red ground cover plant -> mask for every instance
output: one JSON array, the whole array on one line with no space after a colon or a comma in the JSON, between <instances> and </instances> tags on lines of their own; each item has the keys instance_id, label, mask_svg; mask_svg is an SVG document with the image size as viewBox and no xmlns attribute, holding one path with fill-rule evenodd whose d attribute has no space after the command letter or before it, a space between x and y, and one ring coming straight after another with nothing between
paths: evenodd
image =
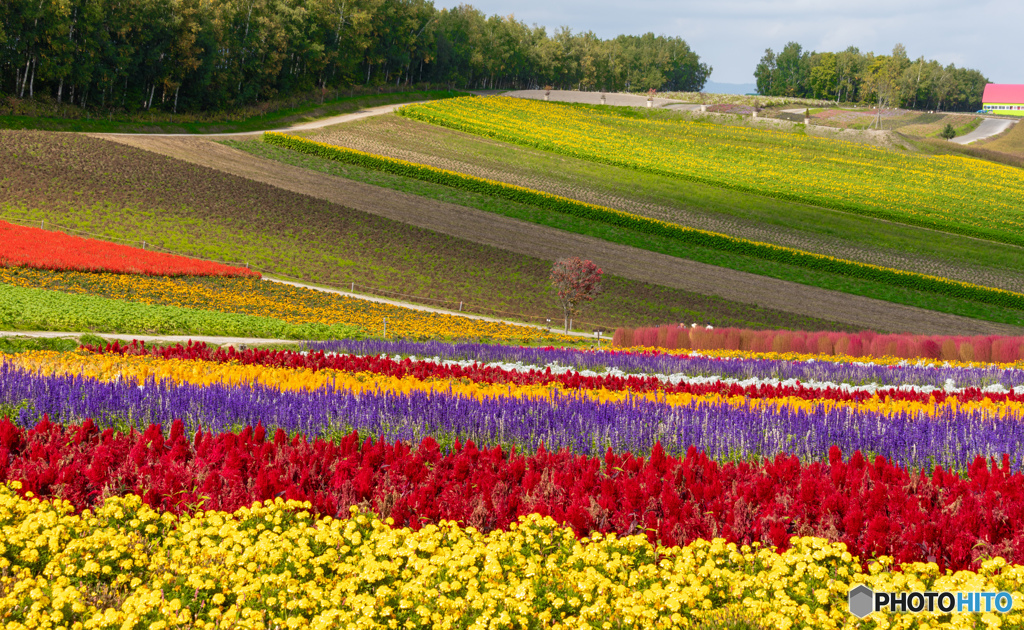
<instances>
[{"instance_id":1,"label":"red ground cover plant","mask_svg":"<svg viewBox=\"0 0 1024 630\"><path fill-rule=\"evenodd\" d=\"M61 271L83 271L170 276L196 275L201 276L261 276L257 272L244 268L132 247L31 227L24 227L0 221L0 266L19 266Z\"/></svg>"},{"instance_id":2,"label":"red ground cover plant","mask_svg":"<svg viewBox=\"0 0 1024 630\"><path fill-rule=\"evenodd\" d=\"M604 389L614 391L685 393L696 395L719 394L729 396L743 396L751 399L793 397L809 400L858 402L876 398L927 403L956 399L962 402L989 400L995 402L1024 402L1024 394L988 392L976 387L969 387L957 392L938 390L928 393L891 387L877 389L874 393L864 390L849 391L836 387L822 388L793 385L758 384L745 386L717 381L698 383L665 383L655 377L644 375L616 376L584 376L574 371L558 374L552 373L550 368L515 371L480 365L443 365L425 361L397 360L388 357L326 354L322 352L302 353L286 350L247 349L241 352L232 347L225 349L200 343L162 347L146 346L144 342L133 341L123 345L116 341L104 347L87 345L82 347L91 352L139 356L146 355L170 359L196 360L312 370L331 369L350 372L366 372L399 378L410 377L422 380L437 379L466 379L480 383L514 384L518 385L559 384L568 389Z\"/></svg>"},{"instance_id":3,"label":"red ground cover plant","mask_svg":"<svg viewBox=\"0 0 1024 630\"><path fill-rule=\"evenodd\" d=\"M706 328L702 326L665 325L658 327L617 329L613 336L613 346L645 346L672 349L712 350L720 349L759 352L795 352L828 355L847 355L855 357L875 357L890 356L909 359L921 358L942 360L1010 363L1024 359L1024 337L986 336L933 336L902 334L879 334L873 331L863 331L855 333L775 330L753 330L733 328Z\"/></svg>"},{"instance_id":4,"label":"red ground cover plant","mask_svg":"<svg viewBox=\"0 0 1024 630\"><path fill-rule=\"evenodd\" d=\"M107 496L137 492L151 506L176 512L198 509L232 510L275 497L310 501L320 515L345 515L350 505L361 505L412 529L446 518L487 531L508 526L520 515L540 512L572 527L579 536L593 532L642 533L664 545L681 545L698 538L722 537L738 543L760 542L785 547L792 535L813 535L844 542L863 559L885 554L899 562L932 561L951 569L976 567L984 557L1000 556L1010 562L1024 562L1024 475L1011 473L1007 456L1000 465L978 458L963 478L941 469L913 473L877 457L871 464L857 451L846 461L834 446L827 461L803 465L793 456L757 463L719 463L692 449L682 458L669 457L656 445L649 457L608 452L603 459L562 452L525 455L458 443L446 454L432 437L417 446L364 439L352 434L336 442L289 437L279 430L270 438L262 427L223 434L196 433L190 440L177 420L166 437L159 426L128 434L99 429L91 420L68 428L44 419L30 431L0 419L0 481L21 480L24 492L69 500L78 510L95 505Z\"/></svg>"}]
</instances>

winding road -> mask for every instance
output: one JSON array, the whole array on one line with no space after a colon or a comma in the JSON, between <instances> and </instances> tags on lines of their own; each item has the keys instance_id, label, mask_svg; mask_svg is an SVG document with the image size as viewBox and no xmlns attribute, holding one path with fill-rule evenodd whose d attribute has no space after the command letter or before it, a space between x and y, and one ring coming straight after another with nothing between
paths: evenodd
<instances>
[{"instance_id":1,"label":"winding road","mask_svg":"<svg viewBox=\"0 0 1024 630\"><path fill-rule=\"evenodd\" d=\"M951 142L964 145L1002 133L1018 122L1017 121L1000 118L985 118L976 129L969 133L959 137L953 138Z\"/></svg>"}]
</instances>

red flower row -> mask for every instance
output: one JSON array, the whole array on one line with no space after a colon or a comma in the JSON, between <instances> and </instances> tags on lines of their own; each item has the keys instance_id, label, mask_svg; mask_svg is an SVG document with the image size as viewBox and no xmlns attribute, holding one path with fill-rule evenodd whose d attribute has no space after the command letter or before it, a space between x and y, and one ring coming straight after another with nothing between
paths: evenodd
<instances>
[{"instance_id":1,"label":"red flower row","mask_svg":"<svg viewBox=\"0 0 1024 630\"><path fill-rule=\"evenodd\" d=\"M244 268L132 247L30 227L24 227L0 221L0 266L19 266L64 271L108 272L132 274L170 276L261 276L257 272Z\"/></svg>"},{"instance_id":2,"label":"red flower row","mask_svg":"<svg viewBox=\"0 0 1024 630\"><path fill-rule=\"evenodd\" d=\"M880 388L874 392L862 390L849 391L834 387L823 388L794 385L761 384L744 386L720 381L670 384L648 375L614 376L583 376L576 372L556 374L549 369L508 370L480 365L443 365L426 361L397 360L384 356L327 355L322 352L304 354L292 351L252 349L241 351L208 346L202 343L164 347L148 347L142 342L133 341L125 346L115 342L104 347L84 346L89 351L127 355L148 355L164 358L237 363L311 370L332 369L351 372L366 372L399 378L412 377L419 379L467 379L474 382L524 385L559 384L568 389L602 389L616 391L683 393L702 395L744 396L752 399L794 397L810 400L851 401L858 402L875 398L928 403L940 403L952 397L962 402L986 400L997 402L1024 402L1024 395L1011 392L997 393L971 387L953 393L937 390L930 393L896 388Z\"/></svg>"},{"instance_id":3,"label":"red flower row","mask_svg":"<svg viewBox=\"0 0 1024 630\"><path fill-rule=\"evenodd\" d=\"M865 558L885 554L899 562L936 561L943 569L976 567L981 557L1000 556L1011 562L1024 562L1024 475L1011 473L1007 457L999 467L979 457L964 478L940 469L913 474L878 457L872 465L857 452L845 463L837 447L832 447L828 463L801 464L794 456L761 463L716 463L692 448L683 458L667 457L658 445L648 458L609 452L603 460L564 452L540 452L527 456L457 444L446 454L431 437L414 449L405 444L359 439L355 433L335 443L287 437L280 429L269 441L262 426L235 434L197 434L189 441L180 422L175 422L167 439L156 424L142 434L101 431L90 421L68 428L44 420L28 431L4 419L0 423L0 481L17 480L38 496L64 498L81 510L114 493L139 493L150 506L177 512L189 509L231 510L275 497L310 501L319 514L344 515L350 505L360 504L411 528L446 518L485 530L508 527L520 514L546 513L583 535L593 532L643 533L665 545L681 545L698 538L722 537L738 543L760 542L785 547L791 535L813 535L846 542L851 552Z\"/></svg>"}]
</instances>

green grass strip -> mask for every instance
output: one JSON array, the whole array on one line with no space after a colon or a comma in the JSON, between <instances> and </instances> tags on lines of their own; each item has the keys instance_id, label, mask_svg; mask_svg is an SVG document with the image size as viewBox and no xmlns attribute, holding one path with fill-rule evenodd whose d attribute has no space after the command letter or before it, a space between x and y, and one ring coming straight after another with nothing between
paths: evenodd
<instances>
[{"instance_id":1,"label":"green grass strip","mask_svg":"<svg viewBox=\"0 0 1024 630\"><path fill-rule=\"evenodd\" d=\"M313 323L295 324L268 317L131 302L85 294L73 294L51 290L20 287L0 282L0 325L9 330L89 331L114 333L198 335L316 340L346 338L362 335L360 329L351 325Z\"/></svg>"},{"instance_id":2,"label":"green grass strip","mask_svg":"<svg viewBox=\"0 0 1024 630\"><path fill-rule=\"evenodd\" d=\"M739 238L662 221L514 185L337 146L279 133L267 132L263 137L267 143L320 157L488 195L602 223L635 230L642 233L667 237L684 243L790 265L796 267L873 281L892 286L928 292L1007 308L1024 309L1024 295L1017 293L949 279L862 263Z\"/></svg>"}]
</instances>

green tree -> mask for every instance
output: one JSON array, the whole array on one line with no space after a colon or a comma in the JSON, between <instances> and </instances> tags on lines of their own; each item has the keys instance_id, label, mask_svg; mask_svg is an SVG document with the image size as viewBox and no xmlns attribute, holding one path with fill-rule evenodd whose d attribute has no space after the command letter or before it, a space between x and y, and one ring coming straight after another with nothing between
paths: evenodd
<instances>
[{"instance_id":1,"label":"green tree","mask_svg":"<svg viewBox=\"0 0 1024 630\"><path fill-rule=\"evenodd\" d=\"M777 95L778 73L776 56L772 49L768 47L755 69L754 75L758 94L765 96L772 96Z\"/></svg>"}]
</instances>

